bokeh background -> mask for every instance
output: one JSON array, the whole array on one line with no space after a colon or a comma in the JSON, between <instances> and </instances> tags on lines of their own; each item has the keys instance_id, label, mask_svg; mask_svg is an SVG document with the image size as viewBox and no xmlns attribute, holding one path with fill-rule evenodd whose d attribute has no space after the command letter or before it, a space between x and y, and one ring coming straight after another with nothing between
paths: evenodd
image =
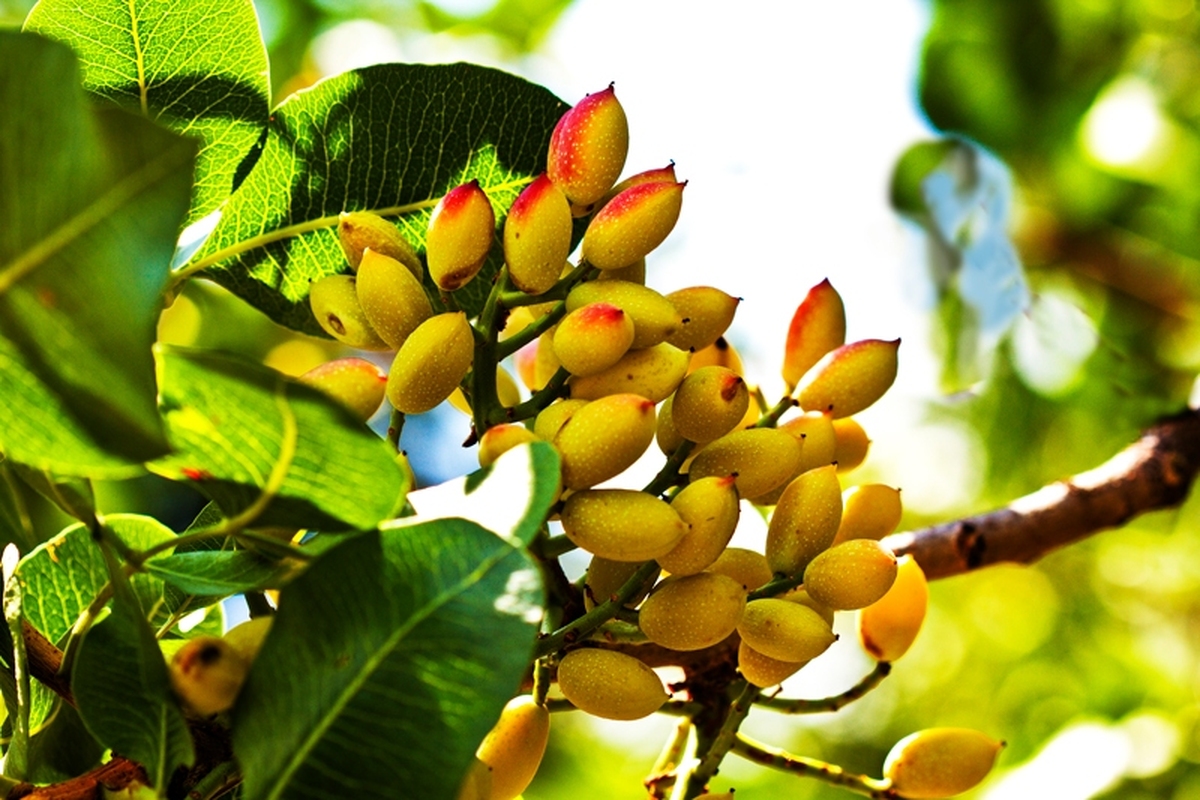
<instances>
[{"instance_id":1,"label":"bokeh background","mask_svg":"<svg viewBox=\"0 0 1200 800\"><path fill-rule=\"evenodd\" d=\"M908 529L999 506L1046 483L1102 463L1157 417L1185 406L1200 364L1200 18L1194 0L861 0L707 4L621 0L258 0L277 101L331 73L383 61L484 63L541 82L570 103L613 82L632 125L629 173L674 162L689 183L680 227L649 261L649 283L662 291L708 283L745 298L729 336L769 399L777 396L784 334L793 309L810 286L828 276L846 300L850 338L903 338L897 388L860 418L873 440L871 456L849 482L883 481L903 489ZM880 689L836 716L793 718L755 711L746 730L788 750L875 775L890 744L917 728L961 724L1009 742L994 776L968 797L1151 800L1200 798L1200 503L1192 499L1179 510L1150 514L1049 557L1032 568L1002 567L935 583L926 631ZM556 717L551 753L526 798L633 798L673 720L601 724L567 714ZM293 336L210 286L197 282L164 320L163 339L241 352L296 373L338 353L330 343ZM475 468L464 416L445 407L408 423L404 440L423 484L435 483ZM838 646L786 684L788 695L816 697L846 689L870 668L846 619ZM837 798L847 794L814 782L768 772L730 757L715 784L746 798ZM101 488L102 509L139 510L184 525L197 499L150 478ZM31 2L0 0L0 24L19 24ZM54 513L29 498L38 533L57 531ZM750 518L744 537L761 535Z\"/></svg>"}]
</instances>

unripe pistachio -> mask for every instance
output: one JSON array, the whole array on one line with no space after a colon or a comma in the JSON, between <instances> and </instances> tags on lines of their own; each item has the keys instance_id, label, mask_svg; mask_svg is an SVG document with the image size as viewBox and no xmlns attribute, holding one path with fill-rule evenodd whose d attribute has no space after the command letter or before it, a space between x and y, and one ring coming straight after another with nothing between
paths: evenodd
<instances>
[{"instance_id":1,"label":"unripe pistachio","mask_svg":"<svg viewBox=\"0 0 1200 800\"><path fill-rule=\"evenodd\" d=\"M491 796L492 777L490 768L477 757L473 757L455 800L490 800Z\"/></svg>"},{"instance_id":2,"label":"unripe pistachio","mask_svg":"<svg viewBox=\"0 0 1200 800\"><path fill-rule=\"evenodd\" d=\"M664 343L646 349L630 351L611 367L594 375L573 377L569 382L571 397L578 399L595 399L612 394L631 393L639 395L657 403L671 395L685 376L690 354Z\"/></svg>"},{"instance_id":3,"label":"unripe pistachio","mask_svg":"<svg viewBox=\"0 0 1200 800\"><path fill-rule=\"evenodd\" d=\"M801 407L807 410L830 411L835 419L851 416L870 406L883 395L895 380L898 365L897 356L900 339L890 341L863 340L844 345L827 354L805 376L797 387L797 398Z\"/></svg>"},{"instance_id":4,"label":"unripe pistachio","mask_svg":"<svg viewBox=\"0 0 1200 800\"><path fill-rule=\"evenodd\" d=\"M712 565L708 566L707 571L725 575L738 581L748 592L760 588L774 577L764 555L744 548L727 547Z\"/></svg>"},{"instance_id":5,"label":"unripe pistachio","mask_svg":"<svg viewBox=\"0 0 1200 800\"><path fill-rule=\"evenodd\" d=\"M537 342L533 366L533 386L529 387L531 391L537 391L544 387L562 366L554 350L553 343L556 328L551 328L540 335Z\"/></svg>"},{"instance_id":6,"label":"unripe pistachio","mask_svg":"<svg viewBox=\"0 0 1200 800\"><path fill-rule=\"evenodd\" d=\"M226 631L222 638L248 663L253 663L257 656L272 626L274 617L269 615L251 618Z\"/></svg>"},{"instance_id":7,"label":"unripe pistachio","mask_svg":"<svg viewBox=\"0 0 1200 800\"><path fill-rule=\"evenodd\" d=\"M502 454L519 445L538 440L536 435L532 431L519 424L506 423L497 425L487 430L480 438L479 442L478 459L481 466L486 467L494 463Z\"/></svg>"},{"instance_id":8,"label":"unripe pistachio","mask_svg":"<svg viewBox=\"0 0 1200 800\"><path fill-rule=\"evenodd\" d=\"M839 473L846 472L858 467L866 458L871 441L868 437L866 432L858 422L851 418L833 419L833 426L835 437L835 446L834 459L837 464Z\"/></svg>"},{"instance_id":9,"label":"unripe pistachio","mask_svg":"<svg viewBox=\"0 0 1200 800\"><path fill-rule=\"evenodd\" d=\"M723 366L744 377L744 369L742 361L735 348L722 336L713 345L694 352L692 358L690 372L705 366Z\"/></svg>"},{"instance_id":10,"label":"unripe pistachio","mask_svg":"<svg viewBox=\"0 0 1200 800\"><path fill-rule=\"evenodd\" d=\"M791 476L800 457L801 445L794 437L772 428L754 428L745 430L737 430L709 443L694 457L689 468L689 478L693 480L709 476L736 475L736 483L740 496L751 497L761 495L784 483Z\"/></svg>"},{"instance_id":11,"label":"unripe pistachio","mask_svg":"<svg viewBox=\"0 0 1200 800\"><path fill-rule=\"evenodd\" d=\"M897 571L896 558L892 552L874 540L856 539L847 541L821 553L809 563L804 573L804 588L812 598L836 610L850 610L863 608L879 600L893 584Z\"/></svg>"},{"instance_id":12,"label":"unripe pistachio","mask_svg":"<svg viewBox=\"0 0 1200 800\"><path fill-rule=\"evenodd\" d=\"M681 318L675 308L663 295L648 287L632 282L610 280L606 281L590 281L576 286L566 298L567 311L574 311L592 303L607 303L622 309L634 324L634 335L630 348L640 349L652 346L664 341L681 326Z\"/></svg>"},{"instance_id":13,"label":"unripe pistachio","mask_svg":"<svg viewBox=\"0 0 1200 800\"><path fill-rule=\"evenodd\" d=\"M882 484L864 484L847 490L843 497L843 515L833 545L852 539L870 539L879 540L893 533L899 525L902 515L902 506L899 490Z\"/></svg>"},{"instance_id":14,"label":"unripe pistachio","mask_svg":"<svg viewBox=\"0 0 1200 800\"><path fill-rule=\"evenodd\" d=\"M834 623L835 615L834 610L823 604L815 600L801 587L796 587L778 596L779 598L805 606L815 611L832 627Z\"/></svg>"},{"instance_id":15,"label":"unripe pistachio","mask_svg":"<svg viewBox=\"0 0 1200 800\"><path fill-rule=\"evenodd\" d=\"M496 386L497 398L502 406L509 408L518 404L521 399L519 390L514 379L503 366L498 366L496 372ZM466 397L461 388L457 387L448 399L450 404L459 411L469 416L473 414L471 403L467 401Z\"/></svg>"},{"instance_id":16,"label":"unripe pistachio","mask_svg":"<svg viewBox=\"0 0 1200 800\"><path fill-rule=\"evenodd\" d=\"M629 136L626 116L610 84L607 89L588 95L560 118L551 136L547 161L547 174L574 205L586 208L600 200L616 182L624 166L627 153Z\"/></svg>"},{"instance_id":17,"label":"unripe pistachio","mask_svg":"<svg viewBox=\"0 0 1200 800\"><path fill-rule=\"evenodd\" d=\"M250 667L250 660L244 657L231 644L220 638L209 636L199 636L188 641L174 655L169 664L170 682L176 694L188 709L199 716L208 716L230 709L236 700Z\"/></svg>"},{"instance_id":18,"label":"unripe pistachio","mask_svg":"<svg viewBox=\"0 0 1200 800\"><path fill-rule=\"evenodd\" d=\"M540 295L554 286L571 251L572 216L569 202L561 190L544 173L526 187L513 203L504 222L503 246L509 277L518 289L528 294Z\"/></svg>"},{"instance_id":19,"label":"unripe pistachio","mask_svg":"<svg viewBox=\"0 0 1200 800\"><path fill-rule=\"evenodd\" d=\"M858 626L860 641L867 652L878 661L894 662L907 652L918 634L926 614L928 602L928 586L923 570L911 555L905 555L898 560L896 580L886 594L876 602L859 611Z\"/></svg>"},{"instance_id":20,"label":"unripe pistachio","mask_svg":"<svg viewBox=\"0 0 1200 800\"><path fill-rule=\"evenodd\" d=\"M634 321L622 308L605 302L596 302L577 308L566 315L555 328L553 339L554 352L562 366L574 375L583 376L601 372L616 363L629 349L634 340Z\"/></svg>"},{"instance_id":21,"label":"unripe pistachio","mask_svg":"<svg viewBox=\"0 0 1200 800\"><path fill-rule=\"evenodd\" d=\"M792 480L782 495L771 516L765 550L768 561L773 571L789 575L799 575L816 556L829 548L837 532L842 512L841 489L834 466L830 464L807 472Z\"/></svg>"},{"instance_id":22,"label":"unripe pistachio","mask_svg":"<svg viewBox=\"0 0 1200 800\"><path fill-rule=\"evenodd\" d=\"M762 598L748 603L737 628L739 635L746 644L766 656L786 662L805 662L823 653L837 638L826 621L814 610L806 606L777 598Z\"/></svg>"},{"instance_id":23,"label":"unripe pistachio","mask_svg":"<svg viewBox=\"0 0 1200 800\"><path fill-rule=\"evenodd\" d=\"M813 469L831 464L835 461L836 437L831 417L827 413L817 412L806 412L779 425L778 429L792 435L802 442L801 456L791 480ZM761 506L772 506L778 503L783 492L790 483L790 481L763 495L750 498L751 502Z\"/></svg>"},{"instance_id":24,"label":"unripe pistachio","mask_svg":"<svg viewBox=\"0 0 1200 800\"><path fill-rule=\"evenodd\" d=\"M788 387L795 387L807 371L827 353L844 344L846 329L844 305L840 295L826 279L811 289L796 310L790 323L786 341L782 375Z\"/></svg>"},{"instance_id":25,"label":"unripe pistachio","mask_svg":"<svg viewBox=\"0 0 1200 800\"><path fill-rule=\"evenodd\" d=\"M672 650L683 651L699 650L722 641L734 632L746 605L746 593L736 580L719 574L702 572L698 574L669 578L660 583L642 605L638 616L639 626L652 642Z\"/></svg>"},{"instance_id":26,"label":"unripe pistachio","mask_svg":"<svg viewBox=\"0 0 1200 800\"><path fill-rule=\"evenodd\" d=\"M602 270L594 277L593 281L617 280L644 285L646 280L646 262L644 258L627 267L610 270Z\"/></svg>"},{"instance_id":27,"label":"unripe pistachio","mask_svg":"<svg viewBox=\"0 0 1200 800\"><path fill-rule=\"evenodd\" d=\"M958 728L933 728L914 733L897 742L886 757L883 770L884 777L891 782L890 789L901 796L915 800L928 800L951 797L975 787L987 776L1004 744L974 730Z\"/></svg>"},{"instance_id":28,"label":"unripe pistachio","mask_svg":"<svg viewBox=\"0 0 1200 800\"><path fill-rule=\"evenodd\" d=\"M640 660L629 655L611 650L589 648L570 651L559 663L557 677L559 688L568 701L585 712L603 718L618 720L631 720L643 718L657 711L669 697L656 673Z\"/></svg>"},{"instance_id":29,"label":"unripe pistachio","mask_svg":"<svg viewBox=\"0 0 1200 800\"><path fill-rule=\"evenodd\" d=\"M540 341L536 340L521 348L513 356L513 362L522 384L530 391L536 391L536 360Z\"/></svg>"},{"instance_id":30,"label":"unripe pistachio","mask_svg":"<svg viewBox=\"0 0 1200 800\"><path fill-rule=\"evenodd\" d=\"M712 565L726 548L737 526L740 514L740 506L733 476L715 477L696 479L671 499L671 506L688 526L688 531L673 549L657 559L661 567L673 575L690 575L703 571Z\"/></svg>"},{"instance_id":31,"label":"unripe pistachio","mask_svg":"<svg viewBox=\"0 0 1200 800\"><path fill-rule=\"evenodd\" d=\"M387 378L386 374L375 364L360 358L350 357L326 362L299 376L299 381L315 388L343 405L357 418L365 422L370 419L382 404Z\"/></svg>"},{"instance_id":32,"label":"unripe pistachio","mask_svg":"<svg viewBox=\"0 0 1200 800\"><path fill-rule=\"evenodd\" d=\"M671 413L674 426L681 436L690 441L703 442L714 440L732 431L744 418L750 402L749 392L743 379L726 367L711 366L697 370L686 376L674 394Z\"/></svg>"},{"instance_id":33,"label":"unripe pistachio","mask_svg":"<svg viewBox=\"0 0 1200 800\"><path fill-rule=\"evenodd\" d=\"M658 407L658 415L656 423L656 441L659 448L664 455L671 456L686 440L680 435L675 427L673 419L673 395L664 400Z\"/></svg>"},{"instance_id":34,"label":"unripe pistachio","mask_svg":"<svg viewBox=\"0 0 1200 800\"><path fill-rule=\"evenodd\" d=\"M495 217L490 201L476 179L456 187L446 194L434 209L430 218L426 242L426 257L431 276L438 287L444 291L454 291L466 284L479 272L491 248L495 229Z\"/></svg>"},{"instance_id":35,"label":"unripe pistachio","mask_svg":"<svg viewBox=\"0 0 1200 800\"><path fill-rule=\"evenodd\" d=\"M409 242L395 225L375 213L358 211L354 212L342 212L339 216L338 232L340 245L352 269L358 270L365 250L369 249L399 261L409 270L419 283L423 276L424 268Z\"/></svg>"},{"instance_id":36,"label":"unripe pistachio","mask_svg":"<svg viewBox=\"0 0 1200 800\"><path fill-rule=\"evenodd\" d=\"M671 550L686 533L686 525L668 503L643 492L623 489L588 489L572 494L565 502L561 515L564 532L572 542L591 553L611 560L640 562L658 558Z\"/></svg>"},{"instance_id":37,"label":"unripe pistachio","mask_svg":"<svg viewBox=\"0 0 1200 800\"><path fill-rule=\"evenodd\" d=\"M363 253L356 280L356 289L360 305L370 325L391 348L398 349L417 326L433 315L432 306L419 281L406 266L396 259L368 249Z\"/></svg>"},{"instance_id":38,"label":"unripe pistachio","mask_svg":"<svg viewBox=\"0 0 1200 800\"><path fill-rule=\"evenodd\" d=\"M360 304L357 294L355 277L351 275L332 275L320 279L312 283L309 290L310 307L318 323L326 333L343 344L360 349L375 350L388 350L392 349L371 327Z\"/></svg>"},{"instance_id":39,"label":"unripe pistachio","mask_svg":"<svg viewBox=\"0 0 1200 800\"><path fill-rule=\"evenodd\" d=\"M551 715L545 706L537 704L530 695L521 695L509 701L501 712L500 718L478 747L476 757L488 766L492 774L490 800L512 800L522 793L532 781L543 759L548 741Z\"/></svg>"},{"instance_id":40,"label":"unripe pistachio","mask_svg":"<svg viewBox=\"0 0 1200 800\"><path fill-rule=\"evenodd\" d=\"M419 414L430 410L449 397L470 369L474 352L474 336L463 312L451 312L434 316L422 323L409 337L397 353L390 370L387 385L387 397L397 410L406 414Z\"/></svg>"},{"instance_id":41,"label":"unripe pistachio","mask_svg":"<svg viewBox=\"0 0 1200 800\"><path fill-rule=\"evenodd\" d=\"M738 669L746 680L753 685L764 688L776 685L792 675L805 665L808 661L792 662L775 659L758 652L743 640L739 643L738 656Z\"/></svg>"},{"instance_id":42,"label":"unripe pistachio","mask_svg":"<svg viewBox=\"0 0 1200 800\"><path fill-rule=\"evenodd\" d=\"M643 562L622 562L593 556L587 569L584 594L585 608L589 610L609 600L642 566ZM626 604L632 607L641 602L652 587L653 581L648 580L643 590L633 596Z\"/></svg>"},{"instance_id":43,"label":"unripe pistachio","mask_svg":"<svg viewBox=\"0 0 1200 800\"><path fill-rule=\"evenodd\" d=\"M713 287L697 286L677 290L666 295L681 317L682 324L678 330L668 338L669 342L681 349L697 351L713 345L730 326L741 300Z\"/></svg>"},{"instance_id":44,"label":"unripe pistachio","mask_svg":"<svg viewBox=\"0 0 1200 800\"><path fill-rule=\"evenodd\" d=\"M556 401L541 411L535 419L533 430L536 436L543 441L552 441L562 427L575 412L587 405L591 401L583 400L562 399Z\"/></svg>"},{"instance_id":45,"label":"unripe pistachio","mask_svg":"<svg viewBox=\"0 0 1200 800\"><path fill-rule=\"evenodd\" d=\"M665 240L677 222L681 209L684 183L648 183L631 187L615 197L591 219L582 241L580 254L587 263L602 270L626 267L645 257Z\"/></svg>"},{"instance_id":46,"label":"unripe pistachio","mask_svg":"<svg viewBox=\"0 0 1200 800\"><path fill-rule=\"evenodd\" d=\"M619 475L634 463L648 448L654 437L655 411L654 403L640 396L629 394L617 394L598 399L577 410L558 430L553 442L561 457L564 488L575 489L586 488Z\"/></svg>"}]
</instances>

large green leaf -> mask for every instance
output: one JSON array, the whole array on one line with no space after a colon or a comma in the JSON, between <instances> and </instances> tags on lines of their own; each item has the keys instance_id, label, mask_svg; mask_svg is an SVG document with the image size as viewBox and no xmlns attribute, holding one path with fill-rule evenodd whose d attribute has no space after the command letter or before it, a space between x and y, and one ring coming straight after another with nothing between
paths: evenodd
<instances>
[{"instance_id":1,"label":"large green leaf","mask_svg":"<svg viewBox=\"0 0 1200 800\"><path fill-rule=\"evenodd\" d=\"M536 442L514 448L501 456L492 466L453 480L409 494L408 500L420 517L425 519L453 517L468 519L520 545L528 545L544 524L547 514L561 493L560 459L555 448L549 442ZM396 520L397 525L409 524L409 520Z\"/></svg>"},{"instance_id":2,"label":"large green leaf","mask_svg":"<svg viewBox=\"0 0 1200 800\"><path fill-rule=\"evenodd\" d=\"M176 766L192 764L194 753L188 726L172 693L166 664L154 632L146 620L146 612L111 554L108 559L108 572L113 581L112 614L86 632L72 671L72 688L82 720L90 733L102 744L140 764L146 771L150 785L162 791Z\"/></svg>"},{"instance_id":3,"label":"large green leaf","mask_svg":"<svg viewBox=\"0 0 1200 800\"><path fill-rule=\"evenodd\" d=\"M233 712L234 751L244 769L246 796L252 800L325 796L358 798L452 797L473 753L506 702L516 691L530 658L541 611L540 578L531 561L509 543L464 520L441 520L354 537L328 552L283 591L276 621Z\"/></svg>"},{"instance_id":4,"label":"large green leaf","mask_svg":"<svg viewBox=\"0 0 1200 800\"><path fill-rule=\"evenodd\" d=\"M150 348L176 237L190 191L195 142L118 109L92 110L80 85L78 65L70 48L34 35L0 32L0 137L0 267L0 334L13 342L24 358L16 361L0 353L4 384L24 384L31 373L47 385L99 446L129 460L144 460L164 453L166 444L154 403L156 393ZM27 395L38 391L24 386Z\"/></svg>"},{"instance_id":5,"label":"large green leaf","mask_svg":"<svg viewBox=\"0 0 1200 800\"><path fill-rule=\"evenodd\" d=\"M286 101L273 113L262 156L224 210L220 224L184 273L206 268L206 274L289 328L321 335L307 304L309 282L347 269L336 235L338 215L341 211L370 210L396 218L409 241L422 248L431 209L450 188L476 178L492 199L498 220L533 175L543 170L550 132L567 106L543 88L496 70L464 64L434 66L390 64L352 71L326 80ZM478 278L456 294L462 307L477 312L500 261L495 254Z\"/></svg>"},{"instance_id":6,"label":"large green leaf","mask_svg":"<svg viewBox=\"0 0 1200 800\"><path fill-rule=\"evenodd\" d=\"M25 28L71 45L80 58L84 88L129 110L144 115L180 133L198 137L203 143L197 157L195 184L188 223L216 209L233 191L238 166L260 137L269 117L270 95L267 58L252 0L190 0L184 3L153 0L90 0L84 14L75 0L40 0L26 19Z\"/></svg>"},{"instance_id":7,"label":"large green leaf","mask_svg":"<svg viewBox=\"0 0 1200 800\"><path fill-rule=\"evenodd\" d=\"M217 503L225 517L233 517L256 503L268 502L254 518L254 525L320 529L335 531L372 528L392 513L403 486L403 476L386 444L340 405L313 388L291 381L272 369L229 356L200 351L160 348L161 403L174 453L149 465L150 469L170 479L188 481Z\"/></svg>"},{"instance_id":8,"label":"large green leaf","mask_svg":"<svg viewBox=\"0 0 1200 800\"><path fill-rule=\"evenodd\" d=\"M9 543L15 544L23 552L27 552L37 545L35 534L21 490L22 483L12 474L10 466L6 464L0 464L0 548Z\"/></svg>"}]
</instances>

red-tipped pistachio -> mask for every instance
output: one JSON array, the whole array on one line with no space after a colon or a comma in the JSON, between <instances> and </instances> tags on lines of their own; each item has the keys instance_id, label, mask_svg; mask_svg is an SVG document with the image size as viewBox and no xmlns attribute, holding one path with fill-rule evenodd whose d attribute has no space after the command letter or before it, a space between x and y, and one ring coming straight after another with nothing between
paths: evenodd
<instances>
[{"instance_id":1,"label":"red-tipped pistachio","mask_svg":"<svg viewBox=\"0 0 1200 800\"><path fill-rule=\"evenodd\" d=\"M585 212L605 195L618 179L626 159L629 137L626 116L610 84L605 90L588 95L561 117L551 135L547 163L547 174L575 206L582 207Z\"/></svg>"},{"instance_id":2,"label":"red-tipped pistachio","mask_svg":"<svg viewBox=\"0 0 1200 800\"><path fill-rule=\"evenodd\" d=\"M782 373L785 381L790 388L796 386L806 372L826 354L844 343L846 326L844 306L840 295L826 279L809 291L792 318L787 335Z\"/></svg>"},{"instance_id":3,"label":"red-tipped pistachio","mask_svg":"<svg viewBox=\"0 0 1200 800\"><path fill-rule=\"evenodd\" d=\"M894 382L898 366L897 354L900 339L890 341L876 340L863 340L844 345L828 353L807 373L797 388L797 398L801 407L807 410L829 411L835 419L847 417L866 409L881 397Z\"/></svg>"},{"instance_id":4,"label":"red-tipped pistachio","mask_svg":"<svg viewBox=\"0 0 1200 800\"><path fill-rule=\"evenodd\" d=\"M606 302L596 302L573 309L558 323L553 336L553 345L555 354L562 366L574 375L583 376L599 373L617 363L629 349L634 340L635 327L632 317L619 307Z\"/></svg>"},{"instance_id":5,"label":"red-tipped pistachio","mask_svg":"<svg viewBox=\"0 0 1200 800\"><path fill-rule=\"evenodd\" d=\"M536 179L520 194L511 207L505 220L503 236L504 253L509 275L514 285L523 292L535 295L544 293L555 285L571 249L572 217L569 203L560 189L544 174Z\"/></svg>"},{"instance_id":6,"label":"red-tipped pistachio","mask_svg":"<svg viewBox=\"0 0 1200 800\"><path fill-rule=\"evenodd\" d=\"M707 476L721 476L736 475L736 485L741 496L754 497L770 491L789 479L800 456L801 445L794 437L772 428L754 428L746 430L737 430L709 443L695 455L689 468L689 476L692 481Z\"/></svg>"},{"instance_id":7,"label":"red-tipped pistachio","mask_svg":"<svg viewBox=\"0 0 1200 800\"><path fill-rule=\"evenodd\" d=\"M695 442L707 442L723 436L733 430L743 419L749 406L750 398L744 379L727 368L715 366L700 368L684 378L673 397L671 414L676 431L685 439Z\"/></svg>"},{"instance_id":8,"label":"red-tipped pistachio","mask_svg":"<svg viewBox=\"0 0 1200 800\"><path fill-rule=\"evenodd\" d=\"M674 227L680 214L685 183L648 183L632 187L619 194L591 219L582 242L582 256L589 264L603 270L627 267L643 258L662 243Z\"/></svg>"},{"instance_id":9,"label":"red-tipped pistachio","mask_svg":"<svg viewBox=\"0 0 1200 800\"><path fill-rule=\"evenodd\" d=\"M655 290L637 283L614 281L590 281L573 288L566 300L567 311L574 311L586 305L601 302L610 304L623 310L634 323L634 337L630 345L631 349L641 349L662 343L682 325L679 313L667 299Z\"/></svg>"},{"instance_id":10,"label":"red-tipped pistachio","mask_svg":"<svg viewBox=\"0 0 1200 800\"><path fill-rule=\"evenodd\" d=\"M444 291L454 291L469 282L480 270L491 247L495 230L495 217L490 201L476 179L456 187L446 194L434 209L430 218L426 244L426 256L431 276L438 287Z\"/></svg>"},{"instance_id":11,"label":"red-tipped pistachio","mask_svg":"<svg viewBox=\"0 0 1200 800\"><path fill-rule=\"evenodd\" d=\"M387 376L376 364L359 358L349 357L331 361L316 367L300 376L298 380L319 390L343 405L364 422L371 418L379 408L384 398Z\"/></svg>"},{"instance_id":12,"label":"red-tipped pistachio","mask_svg":"<svg viewBox=\"0 0 1200 800\"><path fill-rule=\"evenodd\" d=\"M484 467L491 465L504 453L516 446L537 440L536 434L519 424L506 423L491 427L480 437L478 455L479 464Z\"/></svg>"}]
</instances>

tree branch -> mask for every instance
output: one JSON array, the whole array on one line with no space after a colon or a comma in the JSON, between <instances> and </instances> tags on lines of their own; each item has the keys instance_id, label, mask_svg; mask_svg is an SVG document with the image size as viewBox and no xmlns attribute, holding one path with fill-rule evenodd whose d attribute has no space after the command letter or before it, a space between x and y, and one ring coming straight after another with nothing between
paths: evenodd
<instances>
[{"instance_id":1,"label":"tree branch","mask_svg":"<svg viewBox=\"0 0 1200 800\"><path fill-rule=\"evenodd\" d=\"M930 579L948 577L1002 562L1033 563L1053 550L1106 529L1117 527L1139 514L1182 504L1200 468L1200 412L1189 410L1152 426L1134 443L1097 468L1043 488L999 510L911 532L893 534L882 541L898 555L912 554Z\"/></svg>"}]
</instances>

